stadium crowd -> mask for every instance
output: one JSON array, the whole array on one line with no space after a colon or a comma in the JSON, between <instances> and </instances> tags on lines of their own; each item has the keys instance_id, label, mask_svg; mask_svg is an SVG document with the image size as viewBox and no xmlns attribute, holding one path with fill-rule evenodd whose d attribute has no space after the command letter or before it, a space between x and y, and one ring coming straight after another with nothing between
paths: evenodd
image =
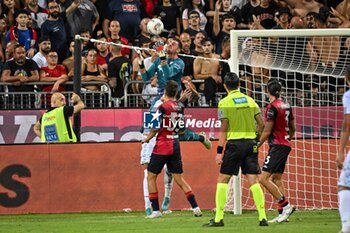
<instances>
[{"instance_id":1,"label":"stadium crowd","mask_svg":"<svg viewBox=\"0 0 350 233\"><path fill-rule=\"evenodd\" d=\"M230 48L229 31L236 29L285 29L350 27L350 0L321 1L309 0L182 0L64 0L51 1L40 0L3 0L0 5L0 71L1 75L0 98L5 98L5 93L16 92L46 92L69 91L71 87L66 87L65 82L73 79L73 67L74 35L79 34L85 38L95 38L102 43L94 43L84 40L82 44L82 78L84 90L92 92L100 90L100 85L89 85L85 82L94 81L106 82L112 89L112 97L123 98L125 83L134 80L142 81L139 62L140 56L149 58L151 63L158 55L149 50L136 51L125 47L116 49L102 42L105 41L145 48L154 48L159 40L165 41L169 38L178 38L182 48L179 56L184 60L185 66L182 80L188 82L196 80L195 87L202 97L199 102L200 106L214 105L218 102L216 93L224 92L222 81L229 68L227 63L222 61L230 58ZM319 63L326 67L334 66L339 60L343 51L342 46L347 48L350 40L337 39L333 44L338 42L337 50L326 46L319 47L320 41L310 40L307 45L307 52L311 63ZM252 83L258 83L256 79L266 84L271 75L271 71L260 67L249 67L250 74L239 73L243 81L248 95L253 95L255 88ZM138 101L149 103L148 95L157 93L157 78L153 77L150 84L135 83L128 88L128 93L143 94L145 98L139 98ZM147 24L153 16L160 18L164 25L164 31L158 36L149 35ZM53 82L52 84L41 86L27 85L27 83L39 81ZM321 78L311 88L318 90L323 87ZM326 79L330 83L339 81ZM209 58L204 60L197 56ZM26 107L34 107L29 103ZM28 103L33 100L28 98ZM11 83L8 87L5 83ZM17 101L14 97L11 101ZM20 108L24 106L14 106Z\"/></svg>"}]
</instances>

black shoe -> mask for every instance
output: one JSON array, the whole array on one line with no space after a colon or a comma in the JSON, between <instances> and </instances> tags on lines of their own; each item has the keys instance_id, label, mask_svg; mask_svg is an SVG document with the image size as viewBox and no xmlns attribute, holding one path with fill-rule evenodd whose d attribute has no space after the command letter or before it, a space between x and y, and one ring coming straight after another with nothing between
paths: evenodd
<instances>
[{"instance_id":1,"label":"black shoe","mask_svg":"<svg viewBox=\"0 0 350 233\"><path fill-rule=\"evenodd\" d=\"M212 219L209 221L210 222L201 226L206 227L223 227L224 225L223 219L218 222L215 222L214 219Z\"/></svg>"},{"instance_id":2,"label":"black shoe","mask_svg":"<svg viewBox=\"0 0 350 233\"><path fill-rule=\"evenodd\" d=\"M269 225L267 220L266 219L262 219L259 223L259 226L268 226Z\"/></svg>"}]
</instances>

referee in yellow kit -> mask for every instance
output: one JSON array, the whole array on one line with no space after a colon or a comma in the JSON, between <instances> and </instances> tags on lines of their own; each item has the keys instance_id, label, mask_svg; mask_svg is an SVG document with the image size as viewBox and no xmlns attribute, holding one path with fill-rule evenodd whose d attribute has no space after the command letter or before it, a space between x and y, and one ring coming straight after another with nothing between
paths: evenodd
<instances>
[{"instance_id":1,"label":"referee in yellow kit","mask_svg":"<svg viewBox=\"0 0 350 233\"><path fill-rule=\"evenodd\" d=\"M258 154L256 136L256 130L261 136L264 126L263 119L259 107L253 99L239 91L240 83L239 77L235 73L229 72L224 78L224 86L228 94L226 97L219 102L218 116L221 121L221 125L217 150L216 163L221 166L216 191L216 212L215 219L211 219L209 223L202 225L205 227L220 227L224 226L223 218L224 214L224 206L226 202L228 183L232 175L238 175L240 166L243 174L247 176L248 181L259 216L259 226L268 226L265 212L264 195L262 190L259 184L257 175L261 173L260 167L258 163ZM224 154L222 154L226 139L227 142L225 147Z\"/></svg>"}]
</instances>

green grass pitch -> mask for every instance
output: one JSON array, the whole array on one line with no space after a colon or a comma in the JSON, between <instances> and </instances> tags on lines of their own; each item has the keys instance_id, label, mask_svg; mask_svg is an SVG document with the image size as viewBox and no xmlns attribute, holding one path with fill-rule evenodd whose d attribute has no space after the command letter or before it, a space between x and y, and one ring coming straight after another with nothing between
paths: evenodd
<instances>
[{"instance_id":1,"label":"green grass pitch","mask_svg":"<svg viewBox=\"0 0 350 233\"><path fill-rule=\"evenodd\" d=\"M175 211L171 214L162 217L157 219L145 219L145 212L135 212L127 213L123 212L103 213L83 213L61 214L34 214L12 215L0 215L0 232L9 233L15 233L19 232L28 233L67 233L65 232L84 233L88 232L99 233L119 232L128 233L148 233L166 233L170 232L179 233L193 233L220 232L243 233L326 233L339 232L340 228L340 218L337 210L309 211L297 211L290 217L289 223L271 224L267 227L258 227L257 213L252 211L244 212L243 215L234 215L226 212L224 220L225 226L218 228L205 228L201 225L206 223L213 217L213 213L205 210L202 217L193 217L191 211ZM267 213L269 218L275 217L276 211L270 211Z\"/></svg>"}]
</instances>

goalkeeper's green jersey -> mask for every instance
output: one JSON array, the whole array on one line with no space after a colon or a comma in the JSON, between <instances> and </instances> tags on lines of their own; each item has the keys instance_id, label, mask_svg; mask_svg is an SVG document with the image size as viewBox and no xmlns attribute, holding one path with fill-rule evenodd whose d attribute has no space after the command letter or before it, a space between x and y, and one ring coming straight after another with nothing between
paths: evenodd
<instances>
[{"instance_id":1,"label":"goalkeeper's green jersey","mask_svg":"<svg viewBox=\"0 0 350 233\"><path fill-rule=\"evenodd\" d=\"M254 100L250 97L242 93L238 90L233 90L224 98L219 102L218 109L218 119L228 119L227 140L250 139L256 139L256 122L255 117L259 114L261 114L259 107Z\"/></svg>"}]
</instances>

